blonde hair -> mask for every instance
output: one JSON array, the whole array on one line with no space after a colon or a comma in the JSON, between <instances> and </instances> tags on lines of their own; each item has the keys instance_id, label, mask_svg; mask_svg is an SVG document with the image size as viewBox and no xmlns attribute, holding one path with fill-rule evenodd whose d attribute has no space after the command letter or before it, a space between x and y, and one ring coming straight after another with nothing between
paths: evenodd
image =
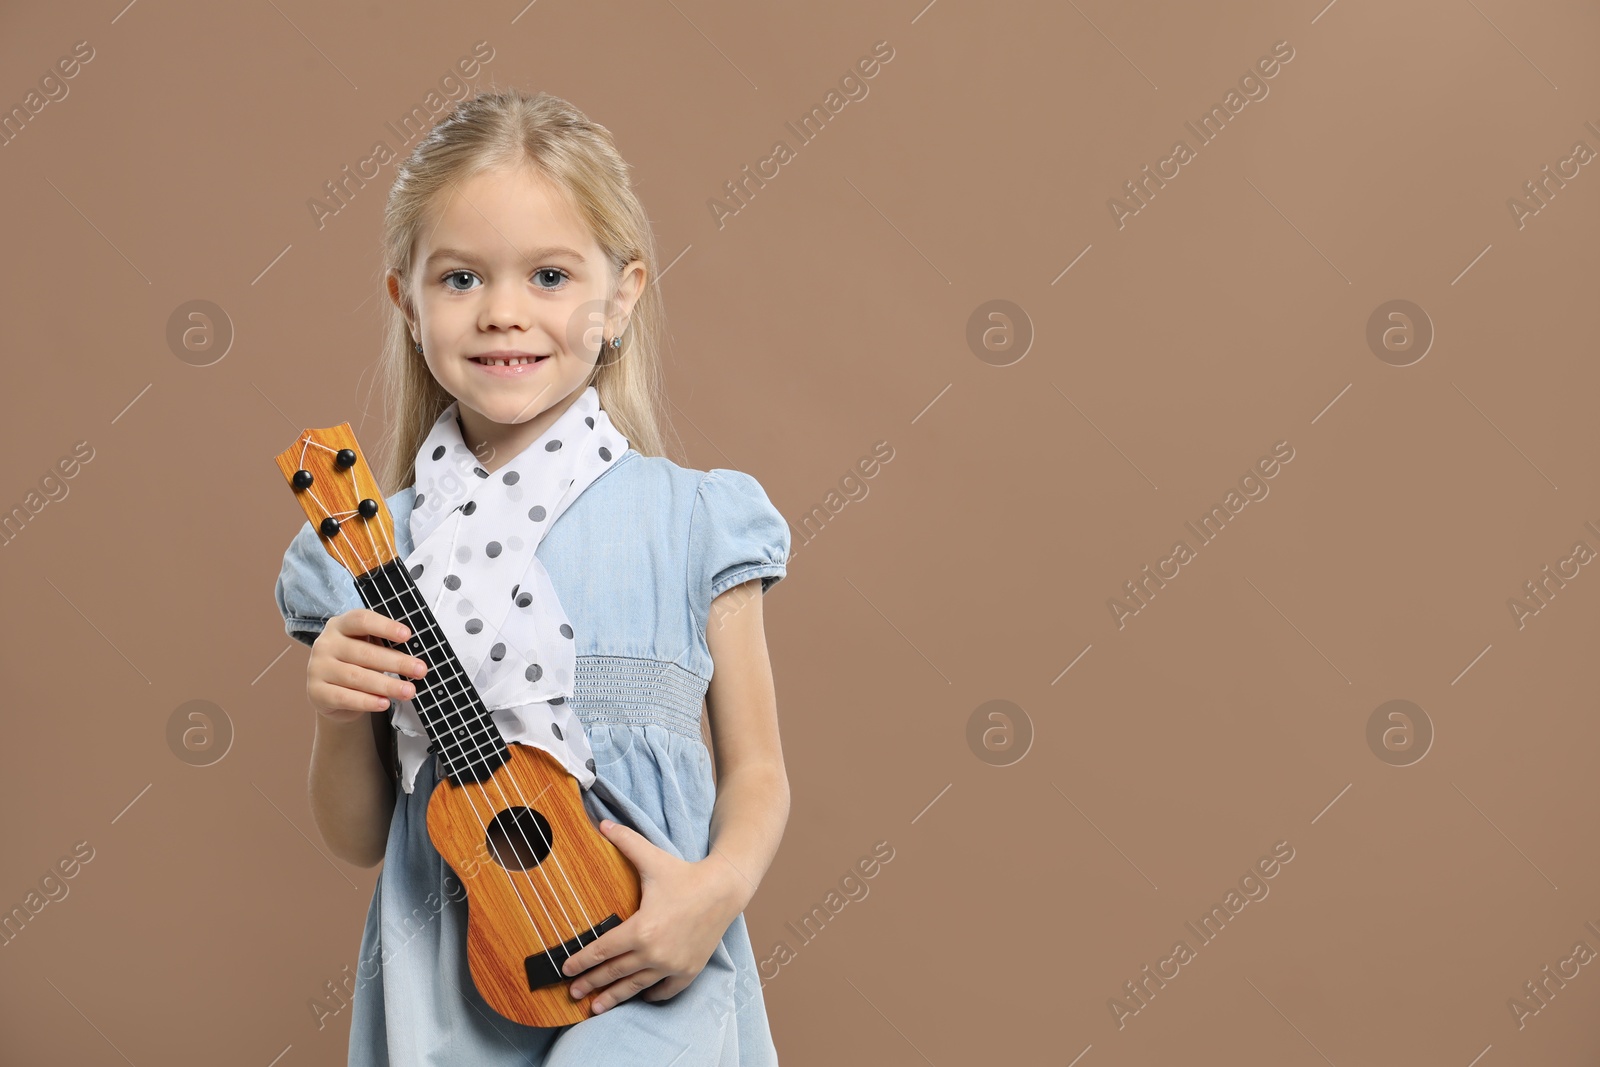
<instances>
[{"instance_id":1,"label":"blonde hair","mask_svg":"<svg viewBox=\"0 0 1600 1067\"><path fill-rule=\"evenodd\" d=\"M607 349L588 381L597 388L601 406L634 450L646 455L665 455L665 397L658 349L664 325L653 232L610 132L561 97L511 88L464 99L422 139L399 167L386 203L382 247L385 271L395 269L408 302L417 237L436 196L479 172L505 166L527 165L567 196L612 266L608 296L614 296L621 270L634 259L644 263L646 284L631 311L619 350ZM391 300L382 301L388 312L378 377L391 422L380 443L374 466L386 495L414 483L414 456L436 419L454 399L437 381L413 346L405 314Z\"/></svg>"}]
</instances>

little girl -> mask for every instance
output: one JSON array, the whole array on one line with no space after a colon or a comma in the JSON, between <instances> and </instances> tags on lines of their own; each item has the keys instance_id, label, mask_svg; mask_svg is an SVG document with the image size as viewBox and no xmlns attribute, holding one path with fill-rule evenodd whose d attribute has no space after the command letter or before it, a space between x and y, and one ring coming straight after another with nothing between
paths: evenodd
<instances>
[{"instance_id":1,"label":"little girl","mask_svg":"<svg viewBox=\"0 0 1600 1067\"><path fill-rule=\"evenodd\" d=\"M468 881L479 871L452 871L429 839L425 812L445 765L431 748L412 701L426 671L403 624L364 607L351 575L329 556L309 522L290 543L274 593L289 635L311 646L306 693L317 714L309 780L314 818L331 852L352 864L383 867L366 918L353 997L349 1065L765 1065L777 1062L743 912L778 848L789 805L760 596L785 574L790 531L755 479L734 469L688 470L662 457L657 333L662 319L652 231L609 132L557 97L508 91L462 101L400 165L384 214L390 326L382 367L395 420L379 469L395 529L395 548L505 740L544 749L578 779L586 811L641 874L640 909L564 961L574 998L598 990L589 1018L562 1028L525 1027L492 1011L477 990L467 964ZM707 701L717 773L700 731L702 697Z\"/></svg>"}]
</instances>

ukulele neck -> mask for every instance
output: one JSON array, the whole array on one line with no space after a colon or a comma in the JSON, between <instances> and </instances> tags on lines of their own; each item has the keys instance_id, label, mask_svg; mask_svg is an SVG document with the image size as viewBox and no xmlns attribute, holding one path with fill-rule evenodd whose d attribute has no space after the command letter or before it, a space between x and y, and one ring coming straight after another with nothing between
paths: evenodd
<instances>
[{"instance_id":1,"label":"ukulele neck","mask_svg":"<svg viewBox=\"0 0 1600 1067\"><path fill-rule=\"evenodd\" d=\"M457 783L486 781L509 757L507 745L404 565L397 557L354 579L365 606L408 627L412 636L402 644L385 641L388 646L402 649L427 663L427 675L414 681L416 692L412 702L430 741L430 750L442 758L445 774Z\"/></svg>"}]
</instances>

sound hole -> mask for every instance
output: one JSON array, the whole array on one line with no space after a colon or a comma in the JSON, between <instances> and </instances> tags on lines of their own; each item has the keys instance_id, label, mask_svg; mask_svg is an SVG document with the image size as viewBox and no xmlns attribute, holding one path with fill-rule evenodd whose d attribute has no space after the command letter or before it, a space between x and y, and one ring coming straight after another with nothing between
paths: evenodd
<instances>
[{"instance_id":1,"label":"sound hole","mask_svg":"<svg viewBox=\"0 0 1600 1067\"><path fill-rule=\"evenodd\" d=\"M485 842L490 855L503 867L513 870L526 870L539 865L549 855L552 830L546 818L537 810L525 807L511 807L498 813L488 826Z\"/></svg>"}]
</instances>

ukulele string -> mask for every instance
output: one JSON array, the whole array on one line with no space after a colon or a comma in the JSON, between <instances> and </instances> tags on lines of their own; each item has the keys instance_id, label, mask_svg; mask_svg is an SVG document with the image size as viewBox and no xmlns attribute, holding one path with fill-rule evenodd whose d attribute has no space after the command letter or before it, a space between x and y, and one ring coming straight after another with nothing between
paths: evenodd
<instances>
[{"instance_id":1,"label":"ukulele string","mask_svg":"<svg viewBox=\"0 0 1600 1067\"><path fill-rule=\"evenodd\" d=\"M592 930L595 925L584 904L582 895L573 885L552 842L545 835L545 831L538 821L534 819L534 827L544 845L546 860L553 861L557 871L567 886L568 893L578 908L586 925L585 929ZM575 938L581 932L568 911L561 895L551 881L545 860L541 860L537 866L560 910ZM513 775L508 775L522 807L533 811L533 806L523 794L519 780ZM511 807L511 803L504 790L502 776L494 774L491 778L507 808ZM524 843L532 853L534 847L527 837L520 820L514 820ZM397 557L396 547L391 540L388 545L389 555ZM465 679L466 687L476 692L469 679ZM559 928L551 919L551 927L559 932ZM484 711L487 716L491 713L485 704ZM372 539L369 526L368 531L369 543ZM542 897L538 897L542 908L544 903ZM374 484L374 492L379 491ZM420 590L416 591L420 599ZM355 480L352 468L352 479ZM445 640L441 633L441 641ZM451 697L452 705L455 697ZM376 555L376 546L373 551ZM567 953L568 957L573 953ZM429 611L431 615L431 605Z\"/></svg>"},{"instance_id":2,"label":"ukulele string","mask_svg":"<svg viewBox=\"0 0 1600 1067\"><path fill-rule=\"evenodd\" d=\"M527 917L530 926L537 928L532 915L515 881L509 868L503 864L497 864L505 874L508 884L517 898ZM347 518L359 515L358 511L334 513L308 488L308 492L324 514L336 519ZM472 809L473 817L477 820L487 839L488 835L487 826L484 822L484 817L479 812L471 790L465 790L468 802ZM410 616L411 612L405 608L403 601L396 595L380 597L380 604L385 607L392 607L391 602L399 605L403 614ZM540 906L552 928L559 930L539 894L536 886L531 884L531 878L529 888L533 891ZM340 551L339 556L340 560L353 575L357 573L364 573L370 569L363 565L354 567L345 561L344 555ZM335 451L317 442L312 441L308 438L305 443L308 448L312 445L330 452ZM367 532L375 559L377 554L377 546L373 539L369 528ZM426 643L423 638L427 632L416 634L419 646L426 649ZM360 495L359 481L355 479L352 471L352 478L355 482L356 496ZM546 949L545 951L552 964L556 963L555 956ZM338 539L329 539L329 543L338 551ZM441 748L448 750L451 746L446 743L441 743ZM532 846L524 835L524 842L531 850ZM302 456L301 469L305 469L303 450ZM446 644L441 633L440 634L440 645ZM390 549L391 556L395 555L394 549L391 544ZM447 755L454 757L457 753L451 753L447 751ZM473 755L482 755L481 749ZM496 857L498 860L498 848L495 848ZM454 701L452 700L452 710L460 710L453 707ZM345 532L343 526L341 521L341 532ZM391 588L390 593L394 595L395 591ZM453 680L446 677L445 682ZM377 581L372 583L376 587Z\"/></svg>"},{"instance_id":3,"label":"ukulele string","mask_svg":"<svg viewBox=\"0 0 1600 1067\"><path fill-rule=\"evenodd\" d=\"M583 902L582 896L573 885L553 845L546 836L542 827L535 821L535 828L544 844L546 858L554 860L558 872L567 886L568 891L581 912L588 929L592 930L594 924ZM540 862L538 866L540 873L555 899L558 908L566 920L569 929L576 935L579 931L566 907L559 892L551 881L548 871L544 863ZM559 928L544 901L543 896L539 893L536 885L532 884L533 880L529 874L530 888L533 892L551 927L559 932ZM499 775L492 775L491 779L494 783L506 807L510 808L511 804ZM512 775L512 784L523 807L532 809L532 806L522 792L520 782ZM517 827L517 831L523 842L531 852L535 850L527 836L520 820L513 820ZM473 691L470 681L460 672L457 664L448 664L458 677L466 682L466 689ZM473 808L474 814L483 827L483 816L478 813L476 804L472 797L472 791L468 789L468 799ZM375 559L377 552L377 547L368 524L363 523L372 546ZM350 475L357 491L355 495L360 496L359 480L352 467ZM510 869L501 863L514 892L516 892L516 883L512 879ZM404 606L400 593L391 586L389 590L396 602ZM451 695L449 699L451 710L458 712L464 710L457 705L455 696ZM475 748L474 755L481 756L486 754L482 744L475 742ZM391 541L388 545L389 553L392 557L399 558L394 545ZM518 898L526 914L528 911L526 903L518 892ZM544 951L553 963L557 962L547 946ZM491 845L496 853L496 859L500 858L498 845ZM438 633L440 642L447 645L442 633ZM528 913L529 923L533 922L531 913ZM430 625L430 629L437 631L436 625ZM332 452L325 446L318 444L319 447ZM470 702L465 710L470 710ZM461 749L461 745L457 744L456 748ZM485 826L485 832L487 837L487 830ZM483 709L487 713L487 707ZM485 796L486 802L489 797Z\"/></svg>"},{"instance_id":4,"label":"ukulele string","mask_svg":"<svg viewBox=\"0 0 1600 1067\"><path fill-rule=\"evenodd\" d=\"M575 936L580 932L567 910L559 892L551 881L545 861L540 861L536 865L569 928ZM568 939L560 937L559 925L551 913L536 885L532 884L533 875L524 868L519 868L520 872L530 879L530 888L539 904L551 928L556 931L561 944ZM560 860L552 845L544 836L544 832L535 819L535 828L545 845L545 859L554 861L566 881L570 892L576 893L561 867ZM492 772L489 781L493 783L500 796L504 808L510 809L513 805L503 786L503 776ZM527 835L521 820L512 820L518 834L530 855L537 852ZM511 775L513 787L517 793L522 807L532 810L532 806L522 793L520 783ZM447 695L451 711L459 712L473 710L470 701L464 708L456 703L457 695ZM474 739L472 756L481 757L493 751L484 747L481 741ZM477 807L473 799L474 789L463 788L477 816ZM470 685L470 680L452 665L451 669L455 671L455 677ZM509 879L513 873L508 865L501 861L499 865L505 870ZM497 860L501 860L499 845L491 844ZM549 948L544 948L546 953L554 963L554 957ZM481 783L469 783L478 786L487 795L487 791ZM492 800L485 794L484 801L492 806ZM438 632L436 627L430 626L429 631ZM528 914L530 925L532 924L532 915ZM481 825L483 816L478 816ZM485 705L484 712L489 712ZM527 911L525 902L523 910ZM457 749L462 747L458 742Z\"/></svg>"},{"instance_id":5,"label":"ukulele string","mask_svg":"<svg viewBox=\"0 0 1600 1067\"><path fill-rule=\"evenodd\" d=\"M522 892L517 887L517 882L510 871L506 864L495 864L499 866L506 877L506 882L512 892L517 899L518 904L522 905L523 914L528 918L528 925L533 926L534 929L538 929L538 923L534 923L533 917L533 913L528 907L528 903L523 899ZM557 933L560 933L560 929L550 913L550 909L544 904L544 900L539 894L538 886L534 885L530 877L530 885L527 886L533 891L534 897L539 903L539 911L544 912L544 916L552 929L557 929ZM488 827L483 820L483 814L478 813L478 807L471 789L466 789L467 804L472 808L472 814L478 823L478 827L483 830L483 837L488 841ZM390 596L379 598L379 603L392 611L392 605L397 602L403 614L409 617L411 613L406 609L402 599L397 594L397 590L389 589ZM318 507L322 507L323 514L328 515L336 520L340 518L348 518L353 517L359 512L340 512L336 514L327 509L329 508L312 493L312 498L316 502ZM461 749L461 744L451 745L450 742L443 742L440 745L445 752L446 757L454 758L457 755L464 755L464 752L451 752L451 746L455 749ZM378 545L373 540L370 528L366 528L366 534L373 550L373 557L375 561L378 556ZM357 568L347 565L346 568L353 574L358 572L365 573L370 569L374 569L364 565L366 561L362 561L362 565ZM425 649L427 648L427 643L423 640L426 636L427 630L418 634L418 645ZM352 482L355 482L355 496L360 499L360 482L355 479L354 470L352 470ZM316 445L324 451L333 451L327 446L317 442L311 442L307 439L307 445ZM548 949L544 950L552 965L555 965L555 955ZM438 645L448 645L448 641L443 638L443 633L438 633ZM523 834L523 843L531 849L533 846ZM390 557L395 557L394 545L390 544L389 549ZM477 752L474 752L475 757L480 757L483 753L482 747L478 747ZM451 710L462 710L454 706L454 699L451 699ZM344 553L339 554L339 561L344 564ZM330 540L330 544L334 544L334 549L338 549L338 542ZM496 859L499 859L499 848L494 848L494 853L496 853ZM302 455L301 469L305 468L304 459L304 452ZM445 678L445 683L451 682L451 678ZM354 550L356 545L352 544L349 549ZM374 587L379 584L375 580L373 583ZM435 681L438 681L438 676L435 672ZM341 531L345 529L341 522ZM389 615L394 618L394 613ZM466 721L463 716L461 721ZM546 877L546 881L549 881L549 877ZM460 677L459 672L455 673ZM470 682L466 684L470 687ZM445 716L448 717L448 711ZM520 832L520 826L517 831ZM366 526L364 522L362 526Z\"/></svg>"},{"instance_id":6,"label":"ukulele string","mask_svg":"<svg viewBox=\"0 0 1600 1067\"><path fill-rule=\"evenodd\" d=\"M562 863L552 841L547 838L543 826L534 819L534 828L539 835L544 846L546 860L553 861L557 871L566 885L568 893L582 915L586 930L593 930L595 924L584 903L583 896L573 884ZM537 865L541 875L544 879L565 919L575 938L581 931L568 911L561 895L551 881L545 861L541 860ZM522 807L533 810L533 806L522 792L521 784L515 775L507 775ZM507 808L512 805L504 790L502 776L495 774L491 778ZM515 820L519 834L531 853L534 847L527 837L520 820ZM388 545L389 555L397 557L396 547L391 540ZM468 688L476 692L469 679L464 679ZM490 715L490 711L485 704L484 711L486 715ZM559 932L559 929L551 919L551 926ZM369 526L368 533L370 542L372 539ZM419 598L421 590L417 590ZM430 614L432 606L428 606ZM441 641L445 640L441 633ZM452 696L452 706L455 701ZM542 896L540 902L543 907ZM569 957L573 953L566 953ZM374 492L378 491L375 485Z\"/></svg>"}]
</instances>

